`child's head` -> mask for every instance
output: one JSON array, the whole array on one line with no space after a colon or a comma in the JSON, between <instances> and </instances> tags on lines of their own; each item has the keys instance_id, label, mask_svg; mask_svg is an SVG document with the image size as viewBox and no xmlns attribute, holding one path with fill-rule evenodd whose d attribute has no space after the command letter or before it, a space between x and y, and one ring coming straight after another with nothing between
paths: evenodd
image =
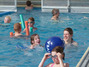
<instances>
[{"instance_id":1,"label":"child's head","mask_svg":"<svg viewBox=\"0 0 89 67\"><path fill-rule=\"evenodd\" d=\"M51 55L52 53L52 60L55 61L53 62L57 64L61 62L58 61L57 53L60 53L61 54L63 59L64 59L65 55L63 51L65 50L61 47L59 46L57 46L52 50Z\"/></svg>"},{"instance_id":2,"label":"child's head","mask_svg":"<svg viewBox=\"0 0 89 67\"><path fill-rule=\"evenodd\" d=\"M19 23L15 23L14 26L14 31L20 33L21 31L21 24Z\"/></svg>"},{"instance_id":3,"label":"child's head","mask_svg":"<svg viewBox=\"0 0 89 67\"><path fill-rule=\"evenodd\" d=\"M52 12L53 16L56 16L54 15L59 16L59 9L54 9L53 8Z\"/></svg>"},{"instance_id":4,"label":"child's head","mask_svg":"<svg viewBox=\"0 0 89 67\"><path fill-rule=\"evenodd\" d=\"M33 22L33 26L35 23L34 21L35 21L33 17L30 17L28 20L28 22Z\"/></svg>"},{"instance_id":5,"label":"child's head","mask_svg":"<svg viewBox=\"0 0 89 67\"><path fill-rule=\"evenodd\" d=\"M31 1L28 0L26 3L27 6L31 6Z\"/></svg>"},{"instance_id":6,"label":"child's head","mask_svg":"<svg viewBox=\"0 0 89 67\"><path fill-rule=\"evenodd\" d=\"M31 16L28 20L30 27L34 27L33 26L35 22L34 23L34 18L32 17Z\"/></svg>"},{"instance_id":7,"label":"child's head","mask_svg":"<svg viewBox=\"0 0 89 67\"><path fill-rule=\"evenodd\" d=\"M4 23L10 23L11 19L11 17L10 16L6 16L4 20Z\"/></svg>"},{"instance_id":8,"label":"child's head","mask_svg":"<svg viewBox=\"0 0 89 67\"><path fill-rule=\"evenodd\" d=\"M63 35L65 40L73 39L72 38L73 34L73 30L71 28L68 28L64 29L64 35Z\"/></svg>"},{"instance_id":9,"label":"child's head","mask_svg":"<svg viewBox=\"0 0 89 67\"><path fill-rule=\"evenodd\" d=\"M31 39L31 44L36 44L36 45L40 44L40 39L38 34L34 34L32 35L30 41Z\"/></svg>"}]
</instances>

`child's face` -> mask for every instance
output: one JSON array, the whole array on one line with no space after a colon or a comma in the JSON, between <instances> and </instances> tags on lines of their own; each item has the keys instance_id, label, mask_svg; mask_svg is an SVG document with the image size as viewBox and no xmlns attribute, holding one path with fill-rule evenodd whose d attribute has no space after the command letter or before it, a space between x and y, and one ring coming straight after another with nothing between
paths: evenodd
<instances>
[{"instance_id":1,"label":"child's face","mask_svg":"<svg viewBox=\"0 0 89 67\"><path fill-rule=\"evenodd\" d=\"M33 27L34 23L30 23L33 21L29 19L28 22L29 22L29 26L32 27Z\"/></svg>"},{"instance_id":2,"label":"child's face","mask_svg":"<svg viewBox=\"0 0 89 67\"><path fill-rule=\"evenodd\" d=\"M37 34L34 38L34 44L38 44L36 45L40 44L40 40L38 35Z\"/></svg>"},{"instance_id":3,"label":"child's face","mask_svg":"<svg viewBox=\"0 0 89 67\"><path fill-rule=\"evenodd\" d=\"M33 27L33 23L29 23L29 26L32 27Z\"/></svg>"},{"instance_id":4,"label":"child's face","mask_svg":"<svg viewBox=\"0 0 89 67\"><path fill-rule=\"evenodd\" d=\"M62 36L64 36L64 40L68 40L67 41L72 38L72 34L71 36L68 31L64 31L64 35Z\"/></svg>"},{"instance_id":5,"label":"child's face","mask_svg":"<svg viewBox=\"0 0 89 67\"><path fill-rule=\"evenodd\" d=\"M28 22L32 22L33 21L29 19Z\"/></svg>"},{"instance_id":6,"label":"child's face","mask_svg":"<svg viewBox=\"0 0 89 67\"><path fill-rule=\"evenodd\" d=\"M5 18L4 21L4 23L9 23L9 19L7 18Z\"/></svg>"},{"instance_id":7,"label":"child's face","mask_svg":"<svg viewBox=\"0 0 89 67\"><path fill-rule=\"evenodd\" d=\"M52 51L51 55L52 53L52 59L54 63L58 64L59 62L57 55L58 54L54 51Z\"/></svg>"}]
</instances>

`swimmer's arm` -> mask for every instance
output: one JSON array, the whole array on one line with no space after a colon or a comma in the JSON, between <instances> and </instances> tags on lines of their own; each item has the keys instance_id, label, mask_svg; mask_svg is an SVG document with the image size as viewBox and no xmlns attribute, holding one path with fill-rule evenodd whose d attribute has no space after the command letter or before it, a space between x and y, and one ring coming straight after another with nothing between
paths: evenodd
<instances>
[{"instance_id":1,"label":"swimmer's arm","mask_svg":"<svg viewBox=\"0 0 89 67\"><path fill-rule=\"evenodd\" d=\"M58 59L60 63L60 67L65 67L62 59L63 55L61 53L57 53Z\"/></svg>"},{"instance_id":2,"label":"swimmer's arm","mask_svg":"<svg viewBox=\"0 0 89 67\"><path fill-rule=\"evenodd\" d=\"M38 67L43 67L45 60L44 56L40 63Z\"/></svg>"},{"instance_id":3,"label":"swimmer's arm","mask_svg":"<svg viewBox=\"0 0 89 67\"><path fill-rule=\"evenodd\" d=\"M52 20L54 20L53 16L51 19Z\"/></svg>"},{"instance_id":4,"label":"swimmer's arm","mask_svg":"<svg viewBox=\"0 0 89 67\"><path fill-rule=\"evenodd\" d=\"M26 28L22 31L25 32L26 32Z\"/></svg>"},{"instance_id":5,"label":"swimmer's arm","mask_svg":"<svg viewBox=\"0 0 89 67\"><path fill-rule=\"evenodd\" d=\"M49 58L51 57L49 57L50 53L45 53L45 54L40 63L38 67L43 67L45 61ZM49 65L45 66L48 67L49 67Z\"/></svg>"},{"instance_id":6,"label":"swimmer's arm","mask_svg":"<svg viewBox=\"0 0 89 67\"><path fill-rule=\"evenodd\" d=\"M31 46L28 47L31 49L35 48L31 45Z\"/></svg>"},{"instance_id":7,"label":"swimmer's arm","mask_svg":"<svg viewBox=\"0 0 89 67\"><path fill-rule=\"evenodd\" d=\"M33 30L33 32L37 30L38 29L34 27Z\"/></svg>"}]
</instances>

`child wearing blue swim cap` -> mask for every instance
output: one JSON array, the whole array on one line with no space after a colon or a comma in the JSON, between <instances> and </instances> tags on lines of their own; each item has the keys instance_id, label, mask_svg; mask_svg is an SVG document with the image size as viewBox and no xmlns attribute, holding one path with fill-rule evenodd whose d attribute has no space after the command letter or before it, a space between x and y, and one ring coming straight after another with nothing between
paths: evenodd
<instances>
[{"instance_id":1,"label":"child wearing blue swim cap","mask_svg":"<svg viewBox=\"0 0 89 67\"><path fill-rule=\"evenodd\" d=\"M45 53L45 54L38 67L43 67L44 63L47 59L52 58L53 62L54 63L50 63L44 67L69 67L69 64L68 63L64 63L63 60L65 56L64 51L63 53L63 48L59 46L55 46L57 47L53 48L51 53Z\"/></svg>"}]
</instances>

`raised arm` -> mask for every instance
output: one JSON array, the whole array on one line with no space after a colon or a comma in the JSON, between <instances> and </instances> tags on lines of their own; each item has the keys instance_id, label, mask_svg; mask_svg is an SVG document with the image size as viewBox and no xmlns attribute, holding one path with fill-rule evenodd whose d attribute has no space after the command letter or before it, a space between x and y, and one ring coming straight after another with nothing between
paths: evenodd
<instances>
[{"instance_id":1,"label":"raised arm","mask_svg":"<svg viewBox=\"0 0 89 67\"><path fill-rule=\"evenodd\" d=\"M45 54L40 63L38 67L43 67L44 63L46 60L46 59L51 58L48 56L52 54L48 53L45 53Z\"/></svg>"},{"instance_id":2,"label":"raised arm","mask_svg":"<svg viewBox=\"0 0 89 67\"><path fill-rule=\"evenodd\" d=\"M65 67L63 62L62 55L61 53L57 53L58 59L60 63L60 67Z\"/></svg>"}]
</instances>

